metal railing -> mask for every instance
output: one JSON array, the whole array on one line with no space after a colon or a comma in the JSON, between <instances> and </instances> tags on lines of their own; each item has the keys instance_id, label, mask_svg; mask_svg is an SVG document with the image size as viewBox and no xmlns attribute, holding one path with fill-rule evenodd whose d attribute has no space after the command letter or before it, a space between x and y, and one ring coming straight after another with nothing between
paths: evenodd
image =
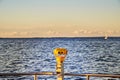
<instances>
[{"instance_id":1,"label":"metal railing","mask_svg":"<svg viewBox=\"0 0 120 80\"><path fill-rule=\"evenodd\" d=\"M19 76L32 75L34 76L34 80L38 80L38 75L58 75L56 73L52 72L37 72L33 73L0 73L0 76ZM86 80L90 80L90 77L105 77L116 78L120 78L120 74L76 74L68 73L64 73L64 76L85 76L86 78Z\"/></svg>"},{"instance_id":2,"label":"metal railing","mask_svg":"<svg viewBox=\"0 0 120 80\"><path fill-rule=\"evenodd\" d=\"M52 72L35 72L33 73L0 73L0 76L20 76L33 75L34 76L34 80L38 80L38 75L56 75Z\"/></svg>"},{"instance_id":3,"label":"metal railing","mask_svg":"<svg viewBox=\"0 0 120 80\"><path fill-rule=\"evenodd\" d=\"M90 77L107 77L116 78L120 78L120 74L115 75L117 74L77 74L65 73L66 76L86 76L86 80L90 80Z\"/></svg>"}]
</instances>

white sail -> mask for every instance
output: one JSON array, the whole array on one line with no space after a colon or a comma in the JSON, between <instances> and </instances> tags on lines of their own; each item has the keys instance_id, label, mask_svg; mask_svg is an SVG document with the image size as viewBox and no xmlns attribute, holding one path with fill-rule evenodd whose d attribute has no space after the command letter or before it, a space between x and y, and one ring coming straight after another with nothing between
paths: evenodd
<instances>
[{"instance_id":1,"label":"white sail","mask_svg":"<svg viewBox=\"0 0 120 80\"><path fill-rule=\"evenodd\" d=\"M108 39L108 36L106 34L104 39Z\"/></svg>"}]
</instances>

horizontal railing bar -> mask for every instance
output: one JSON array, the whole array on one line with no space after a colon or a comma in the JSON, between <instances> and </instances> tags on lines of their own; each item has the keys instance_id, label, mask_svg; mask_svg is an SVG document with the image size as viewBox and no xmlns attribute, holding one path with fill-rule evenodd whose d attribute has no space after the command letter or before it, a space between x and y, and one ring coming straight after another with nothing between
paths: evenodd
<instances>
[{"instance_id":1,"label":"horizontal railing bar","mask_svg":"<svg viewBox=\"0 0 120 80\"><path fill-rule=\"evenodd\" d=\"M120 78L120 75L118 74L74 74L70 73L66 73L63 75L70 76L84 76L97 77L109 77L116 78Z\"/></svg>"},{"instance_id":2,"label":"horizontal railing bar","mask_svg":"<svg viewBox=\"0 0 120 80\"><path fill-rule=\"evenodd\" d=\"M0 73L0 76L14 76L27 75L57 75L53 72L32 72L30 73Z\"/></svg>"},{"instance_id":3,"label":"horizontal railing bar","mask_svg":"<svg viewBox=\"0 0 120 80\"><path fill-rule=\"evenodd\" d=\"M97 77L109 77L116 78L120 78L120 74L78 74L68 73L64 73L64 76L84 76ZM0 73L0 76L19 76L22 75L20 76L25 75L56 75L56 73L52 72L34 72L30 73Z\"/></svg>"}]
</instances>

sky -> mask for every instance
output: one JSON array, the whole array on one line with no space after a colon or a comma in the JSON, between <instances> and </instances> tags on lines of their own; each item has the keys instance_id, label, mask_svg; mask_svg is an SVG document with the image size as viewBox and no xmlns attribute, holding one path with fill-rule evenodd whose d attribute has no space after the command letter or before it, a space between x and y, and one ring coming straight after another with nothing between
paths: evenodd
<instances>
[{"instance_id":1,"label":"sky","mask_svg":"<svg viewBox=\"0 0 120 80\"><path fill-rule=\"evenodd\" d=\"M14 38L19 37L21 38L26 37L87 37L106 36L104 35L113 36L119 36L120 38L120 0L0 0L0 37Z\"/></svg>"}]
</instances>

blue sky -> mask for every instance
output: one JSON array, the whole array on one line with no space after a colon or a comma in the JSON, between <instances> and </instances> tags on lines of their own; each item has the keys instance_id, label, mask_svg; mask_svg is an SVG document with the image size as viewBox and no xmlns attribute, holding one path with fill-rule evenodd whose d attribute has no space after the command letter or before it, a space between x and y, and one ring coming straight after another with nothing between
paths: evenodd
<instances>
[{"instance_id":1,"label":"blue sky","mask_svg":"<svg viewBox=\"0 0 120 80\"><path fill-rule=\"evenodd\" d=\"M0 0L0 37L64 37L93 36L103 36L107 34L107 35L112 36L120 36L120 0Z\"/></svg>"}]
</instances>

